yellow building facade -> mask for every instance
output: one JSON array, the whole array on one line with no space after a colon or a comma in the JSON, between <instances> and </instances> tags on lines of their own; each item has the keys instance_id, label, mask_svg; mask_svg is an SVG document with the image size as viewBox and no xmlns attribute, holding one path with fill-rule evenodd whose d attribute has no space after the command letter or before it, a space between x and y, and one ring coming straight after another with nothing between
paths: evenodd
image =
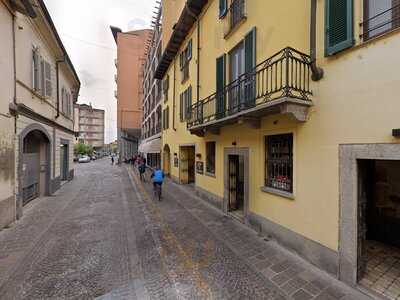
<instances>
[{"instance_id":1,"label":"yellow building facade","mask_svg":"<svg viewBox=\"0 0 400 300\"><path fill-rule=\"evenodd\" d=\"M163 168L176 181L182 184L194 184L197 193L218 208L265 234L270 235L314 264L352 285L357 284L362 278L360 259L367 239L362 228L370 224L364 220L367 214L363 209L363 178L377 178L368 173L370 163L375 173L384 172L390 185L393 198L397 197L397 178L391 176L400 158L400 147L395 128L400 127L398 114L400 107L396 91L400 81L395 73L400 62L399 52L400 38L397 19L400 15L394 2L376 6L369 0L312 1L273 1L255 0L209 1L175 1L163 0L163 56L155 75L164 80Z\"/></svg>"}]
</instances>

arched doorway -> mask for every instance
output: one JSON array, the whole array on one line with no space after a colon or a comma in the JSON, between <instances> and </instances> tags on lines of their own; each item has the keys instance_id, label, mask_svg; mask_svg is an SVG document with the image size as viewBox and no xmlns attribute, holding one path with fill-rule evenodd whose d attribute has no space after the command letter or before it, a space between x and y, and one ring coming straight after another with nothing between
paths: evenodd
<instances>
[{"instance_id":1,"label":"arched doorway","mask_svg":"<svg viewBox=\"0 0 400 300\"><path fill-rule=\"evenodd\" d=\"M50 138L43 127L43 130L39 124L26 129L20 136L21 172L20 183L22 199L22 206L25 205L34 199L41 196L45 196L50 194Z\"/></svg>"},{"instance_id":2,"label":"arched doorway","mask_svg":"<svg viewBox=\"0 0 400 300\"><path fill-rule=\"evenodd\" d=\"M167 143L164 147L163 154L163 170L166 175L170 175L171 161L170 147Z\"/></svg>"}]
</instances>

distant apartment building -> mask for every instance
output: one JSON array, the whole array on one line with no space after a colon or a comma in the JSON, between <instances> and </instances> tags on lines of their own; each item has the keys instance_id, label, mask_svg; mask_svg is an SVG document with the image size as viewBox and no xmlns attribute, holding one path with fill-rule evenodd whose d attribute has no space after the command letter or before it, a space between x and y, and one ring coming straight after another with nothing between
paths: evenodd
<instances>
[{"instance_id":1,"label":"distant apartment building","mask_svg":"<svg viewBox=\"0 0 400 300\"><path fill-rule=\"evenodd\" d=\"M141 30L126 32L122 32L119 28L111 27L111 30L117 45L117 58L115 61L117 72L115 79L117 86L115 93L117 100L117 136L119 152L122 159L131 157L138 152L138 144L140 136L142 115L141 100L143 96L142 85L143 79L141 73L141 67L143 63L145 50L145 43L151 33L151 30Z\"/></svg>"},{"instance_id":2,"label":"distant apartment building","mask_svg":"<svg viewBox=\"0 0 400 300\"><path fill-rule=\"evenodd\" d=\"M105 119L105 111L100 109L94 109L91 105L83 104L75 104L74 108L75 118L75 129L77 137L77 142L82 142L93 147L96 150L101 150L104 146Z\"/></svg>"},{"instance_id":3,"label":"distant apartment building","mask_svg":"<svg viewBox=\"0 0 400 300\"><path fill-rule=\"evenodd\" d=\"M162 117L163 114L161 102L163 91L163 86L162 81L154 78L154 74L161 58L162 50L162 28L161 24L162 10L161 4L156 10L156 14L153 18L153 29L152 34L147 42L146 57L143 67L143 91L144 91L142 107L143 111L142 132L139 150L147 159L147 164L152 167L160 166L161 162L161 145ZM164 111L164 115L166 116L169 114ZM168 84L167 78L164 83ZM168 86L164 86L165 91ZM165 121L164 126L167 124Z\"/></svg>"},{"instance_id":4,"label":"distant apartment building","mask_svg":"<svg viewBox=\"0 0 400 300\"><path fill-rule=\"evenodd\" d=\"M73 65L65 49L43 0L19 1L0 0L0 174L0 230L22 216L24 206L38 197L50 195L60 188L62 182L70 180L74 177L73 158L73 146L74 138L72 109L80 88L80 82Z\"/></svg>"}]
</instances>

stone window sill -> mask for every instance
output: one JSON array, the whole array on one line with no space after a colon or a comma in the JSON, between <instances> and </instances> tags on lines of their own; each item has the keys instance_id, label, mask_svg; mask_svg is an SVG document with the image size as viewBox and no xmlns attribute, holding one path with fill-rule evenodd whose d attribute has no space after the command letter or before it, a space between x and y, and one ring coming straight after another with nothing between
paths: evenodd
<instances>
[{"instance_id":1,"label":"stone window sill","mask_svg":"<svg viewBox=\"0 0 400 300\"><path fill-rule=\"evenodd\" d=\"M205 172L205 175L211 177L216 178L216 177L215 173Z\"/></svg>"},{"instance_id":2,"label":"stone window sill","mask_svg":"<svg viewBox=\"0 0 400 300\"><path fill-rule=\"evenodd\" d=\"M260 188L262 192L263 192L279 196L289 199L294 200L295 198L294 194L292 193L287 192L272 188L263 186L263 187Z\"/></svg>"}]
</instances>

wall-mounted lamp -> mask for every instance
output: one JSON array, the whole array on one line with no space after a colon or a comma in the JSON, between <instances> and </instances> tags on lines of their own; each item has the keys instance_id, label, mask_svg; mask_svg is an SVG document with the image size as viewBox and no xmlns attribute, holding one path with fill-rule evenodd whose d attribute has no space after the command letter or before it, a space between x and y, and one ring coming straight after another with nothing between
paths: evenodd
<instances>
[{"instance_id":1,"label":"wall-mounted lamp","mask_svg":"<svg viewBox=\"0 0 400 300\"><path fill-rule=\"evenodd\" d=\"M233 146L237 146L237 142L235 141L233 142L232 143Z\"/></svg>"},{"instance_id":2,"label":"wall-mounted lamp","mask_svg":"<svg viewBox=\"0 0 400 300\"><path fill-rule=\"evenodd\" d=\"M201 159L201 155L202 157L201 153L197 153L196 156L198 159Z\"/></svg>"},{"instance_id":3,"label":"wall-mounted lamp","mask_svg":"<svg viewBox=\"0 0 400 300\"><path fill-rule=\"evenodd\" d=\"M174 156L177 157L177 153L174 153Z\"/></svg>"}]
</instances>

